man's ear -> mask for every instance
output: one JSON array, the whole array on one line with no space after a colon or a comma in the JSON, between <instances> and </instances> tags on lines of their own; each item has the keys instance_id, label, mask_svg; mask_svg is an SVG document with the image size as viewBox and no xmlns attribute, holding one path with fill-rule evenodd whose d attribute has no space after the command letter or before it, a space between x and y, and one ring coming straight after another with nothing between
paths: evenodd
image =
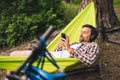
<instances>
[{"instance_id":1,"label":"man's ear","mask_svg":"<svg viewBox=\"0 0 120 80\"><path fill-rule=\"evenodd\" d=\"M90 42L94 41L97 37L98 36L98 32L95 30L92 34L91 32L90 41Z\"/></svg>"}]
</instances>

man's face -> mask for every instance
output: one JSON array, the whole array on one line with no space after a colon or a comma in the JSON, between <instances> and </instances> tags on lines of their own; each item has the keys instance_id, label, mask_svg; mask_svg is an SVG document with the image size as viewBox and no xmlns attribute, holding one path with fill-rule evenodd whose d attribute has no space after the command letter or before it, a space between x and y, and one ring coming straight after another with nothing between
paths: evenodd
<instances>
[{"instance_id":1,"label":"man's face","mask_svg":"<svg viewBox=\"0 0 120 80\"><path fill-rule=\"evenodd\" d=\"M82 28L82 30L80 36L80 42L89 42L90 40L91 33L91 29L87 27L86 27Z\"/></svg>"}]
</instances>

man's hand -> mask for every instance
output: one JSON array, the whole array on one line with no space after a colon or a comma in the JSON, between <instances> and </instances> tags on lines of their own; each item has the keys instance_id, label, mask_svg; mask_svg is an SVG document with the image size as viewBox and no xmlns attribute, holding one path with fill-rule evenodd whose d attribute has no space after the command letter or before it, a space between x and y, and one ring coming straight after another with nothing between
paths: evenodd
<instances>
[{"instance_id":1,"label":"man's hand","mask_svg":"<svg viewBox=\"0 0 120 80\"><path fill-rule=\"evenodd\" d=\"M73 53L73 49L70 47L69 38L70 37L66 36L65 43L64 44L66 49L69 53Z\"/></svg>"},{"instance_id":2,"label":"man's hand","mask_svg":"<svg viewBox=\"0 0 120 80\"><path fill-rule=\"evenodd\" d=\"M61 38L59 42L58 47L61 48L65 46L64 43L65 45L65 39L63 38Z\"/></svg>"},{"instance_id":3,"label":"man's hand","mask_svg":"<svg viewBox=\"0 0 120 80\"><path fill-rule=\"evenodd\" d=\"M67 50L70 48L69 37L67 35L66 38L64 42L64 45Z\"/></svg>"},{"instance_id":4,"label":"man's hand","mask_svg":"<svg viewBox=\"0 0 120 80\"><path fill-rule=\"evenodd\" d=\"M73 49L71 47L70 49L69 37L67 35L65 40L65 38L61 38L58 45L59 48L65 47L66 49L69 53L73 53Z\"/></svg>"}]
</instances>

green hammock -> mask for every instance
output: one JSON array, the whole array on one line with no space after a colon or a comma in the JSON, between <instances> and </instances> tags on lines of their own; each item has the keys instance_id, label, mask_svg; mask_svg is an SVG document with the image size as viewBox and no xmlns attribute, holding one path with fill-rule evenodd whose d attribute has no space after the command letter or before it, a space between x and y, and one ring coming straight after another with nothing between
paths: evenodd
<instances>
[{"instance_id":1,"label":"green hammock","mask_svg":"<svg viewBox=\"0 0 120 80\"><path fill-rule=\"evenodd\" d=\"M96 26L95 20L96 22L95 17L94 3L92 2L82 10L69 24L57 35L59 36L55 36L57 37L47 46L48 51L54 51L58 44L59 39L60 41L61 33L63 33L67 34L67 37L68 35L70 39L70 43L74 42L78 42L79 40L79 36L82 28L81 27L85 24L90 24L94 26Z\"/></svg>"},{"instance_id":2,"label":"green hammock","mask_svg":"<svg viewBox=\"0 0 120 80\"><path fill-rule=\"evenodd\" d=\"M95 15L94 4L92 1L86 8L81 11L82 12L78 14L65 28L65 29L62 30L60 34L58 34L58 35L47 47L48 51L53 51L55 49L60 38L60 35L62 32L67 34L70 38L70 42L71 41L70 43L75 42L78 42L79 40L79 35L81 30L81 26L85 24L90 24L94 26L96 25L95 23L96 19L95 21ZM27 58L25 57L21 57L11 56L13 57L9 56L0 56L0 68L4 69L15 70L16 70L16 68ZM56 61L59 66L64 69L69 66L74 64L79 61L75 58L55 58ZM49 72L55 71L57 69L55 68L54 67L46 58L45 62L44 69L45 70ZM78 35L73 35L73 34L77 34ZM33 64L36 65L36 64L37 63Z\"/></svg>"},{"instance_id":3,"label":"green hammock","mask_svg":"<svg viewBox=\"0 0 120 80\"><path fill-rule=\"evenodd\" d=\"M1 56L0 59L0 68L4 69L15 70L16 70L27 57L23 57L9 56L10 57L6 56ZM78 60L74 58L61 58L63 59L59 58L55 58L55 60L56 60L58 65L63 69L65 69L67 66L72 65L78 62ZM46 58L45 61L43 69L44 70L48 72L52 72L57 70L56 67L53 66L52 63L50 63ZM37 65L37 63L34 63L34 65Z\"/></svg>"}]
</instances>

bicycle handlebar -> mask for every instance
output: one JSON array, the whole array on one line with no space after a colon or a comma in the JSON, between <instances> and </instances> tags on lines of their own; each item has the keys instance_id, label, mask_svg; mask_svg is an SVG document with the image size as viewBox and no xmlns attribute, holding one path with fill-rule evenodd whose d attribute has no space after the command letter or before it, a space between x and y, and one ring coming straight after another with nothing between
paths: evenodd
<instances>
[{"instance_id":1,"label":"bicycle handlebar","mask_svg":"<svg viewBox=\"0 0 120 80\"><path fill-rule=\"evenodd\" d=\"M51 25L48 29L42 36L42 39L43 37L46 41L47 40L54 30L54 27Z\"/></svg>"}]
</instances>

